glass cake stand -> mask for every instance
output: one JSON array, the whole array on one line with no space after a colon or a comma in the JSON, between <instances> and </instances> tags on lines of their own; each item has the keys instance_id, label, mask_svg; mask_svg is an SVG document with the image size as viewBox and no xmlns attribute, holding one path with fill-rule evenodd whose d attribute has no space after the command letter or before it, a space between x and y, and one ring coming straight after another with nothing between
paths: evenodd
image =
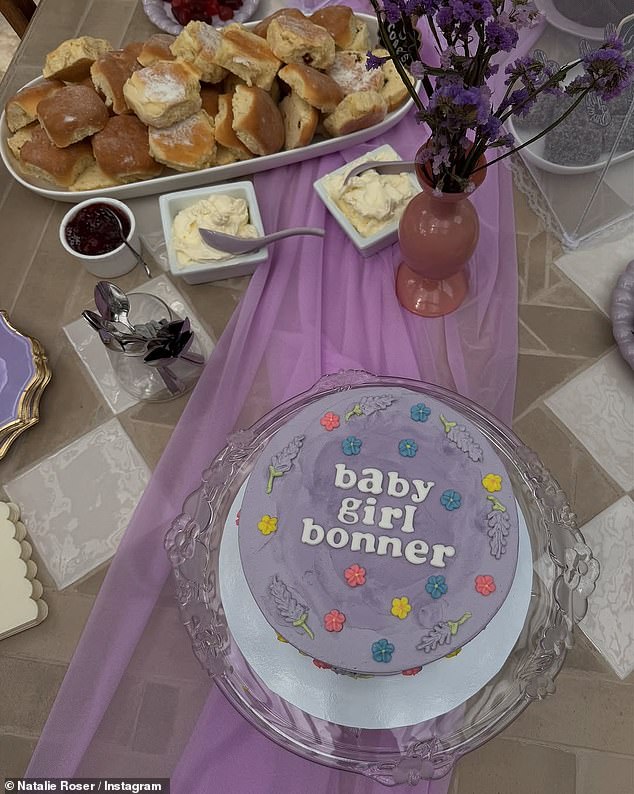
<instances>
[{"instance_id":1,"label":"glass cake stand","mask_svg":"<svg viewBox=\"0 0 634 794\"><path fill-rule=\"evenodd\" d=\"M324 377L311 390L274 409L251 428L233 435L225 448L202 475L201 485L188 499L166 535L165 546L176 576L178 604L197 659L231 703L246 719L271 740L305 758L346 771L361 773L387 786L443 777L459 758L497 735L533 701L554 693L554 681L572 644L573 626L583 618L600 569L578 528L565 495L535 453L523 446L511 431L470 401L437 386L405 379L376 377L356 370ZM252 669L229 628L220 588L220 547L231 508L262 447L290 416L323 395L364 386L403 387L441 400L464 415L488 438L505 464L528 531L532 555L532 581L527 613L519 636L498 672L473 695L432 719L401 727L365 728L331 722L312 715L272 691ZM334 686L332 673L324 669L323 684L325 692ZM373 683L346 678L345 687ZM389 716L390 703L383 704ZM417 680L400 677L405 683Z\"/></svg>"}]
</instances>

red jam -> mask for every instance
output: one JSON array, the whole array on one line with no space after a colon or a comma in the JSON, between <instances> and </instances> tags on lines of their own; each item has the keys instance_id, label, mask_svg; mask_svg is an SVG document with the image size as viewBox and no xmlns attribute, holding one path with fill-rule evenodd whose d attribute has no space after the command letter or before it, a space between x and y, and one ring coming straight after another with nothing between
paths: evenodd
<instances>
[{"instance_id":1,"label":"red jam","mask_svg":"<svg viewBox=\"0 0 634 794\"><path fill-rule=\"evenodd\" d=\"M117 207L107 204L97 202L79 210L68 223L65 229L66 241L71 248L81 254L89 256L95 256L111 252L122 245L121 234L117 223L107 210L115 213L122 223L123 230L126 240L130 230L130 222L127 216Z\"/></svg>"}]
</instances>

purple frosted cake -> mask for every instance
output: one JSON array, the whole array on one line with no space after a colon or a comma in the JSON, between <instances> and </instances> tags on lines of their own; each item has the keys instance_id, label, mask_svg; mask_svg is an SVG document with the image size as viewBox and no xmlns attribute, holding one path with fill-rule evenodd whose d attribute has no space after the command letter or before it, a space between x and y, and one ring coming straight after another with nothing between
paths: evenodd
<instances>
[{"instance_id":1,"label":"purple frosted cake","mask_svg":"<svg viewBox=\"0 0 634 794\"><path fill-rule=\"evenodd\" d=\"M414 674L425 664L456 652L484 629L507 597L515 574L518 549L518 520L513 492L505 466L485 436L461 414L437 400L404 387L358 387L322 396L292 415L263 446L250 475L239 513L239 547L245 575L257 604L277 635L324 666L355 675Z\"/></svg>"}]
</instances>

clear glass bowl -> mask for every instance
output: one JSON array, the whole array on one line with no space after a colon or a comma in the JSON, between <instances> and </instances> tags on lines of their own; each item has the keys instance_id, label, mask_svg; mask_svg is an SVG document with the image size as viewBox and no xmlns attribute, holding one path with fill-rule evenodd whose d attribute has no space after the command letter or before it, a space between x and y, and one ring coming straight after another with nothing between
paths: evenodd
<instances>
[{"instance_id":1,"label":"clear glass bowl","mask_svg":"<svg viewBox=\"0 0 634 794\"><path fill-rule=\"evenodd\" d=\"M382 378L356 371L325 376L309 391L276 408L249 429L232 435L227 446L203 473L200 487L189 496L166 536L165 546L176 577L178 605L198 660L233 706L269 739L307 759L339 769L361 773L387 786L443 777L461 756L496 736L532 702L555 692L555 679L572 644L573 627L584 617L600 568L577 528L567 498L535 453L524 446L510 430L467 399L434 385L397 378ZM475 696L437 719L387 731L347 727L313 717L269 690L250 668L227 625L219 587L220 546L227 514L259 451L288 416L325 394L367 385L408 388L439 399L458 410L485 434L505 463L532 541L533 581L529 608L520 636L503 667Z\"/></svg>"}]
</instances>

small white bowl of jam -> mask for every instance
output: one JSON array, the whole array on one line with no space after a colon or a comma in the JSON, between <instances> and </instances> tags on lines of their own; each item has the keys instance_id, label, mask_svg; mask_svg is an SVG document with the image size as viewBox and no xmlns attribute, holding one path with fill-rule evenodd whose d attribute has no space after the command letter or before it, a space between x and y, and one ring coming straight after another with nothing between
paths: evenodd
<instances>
[{"instance_id":1,"label":"small white bowl of jam","mask_svg":"<svg viewBox=\"0 0 634 794\"><path fill-rule=\"evenodd\" d=\"M119 200L103 197L97 197L79 203L66 213L60 225L59 234L61 244L68 253L82 262L87 271L93 275L102 278L115 278L130 272L135 266L137 261L135 255L121 240L121 231L110 212L114 212L120 220L125 238L132 247L139 251L140 245L134 216L129 207Z\"/></svg>"}]
</instances>

